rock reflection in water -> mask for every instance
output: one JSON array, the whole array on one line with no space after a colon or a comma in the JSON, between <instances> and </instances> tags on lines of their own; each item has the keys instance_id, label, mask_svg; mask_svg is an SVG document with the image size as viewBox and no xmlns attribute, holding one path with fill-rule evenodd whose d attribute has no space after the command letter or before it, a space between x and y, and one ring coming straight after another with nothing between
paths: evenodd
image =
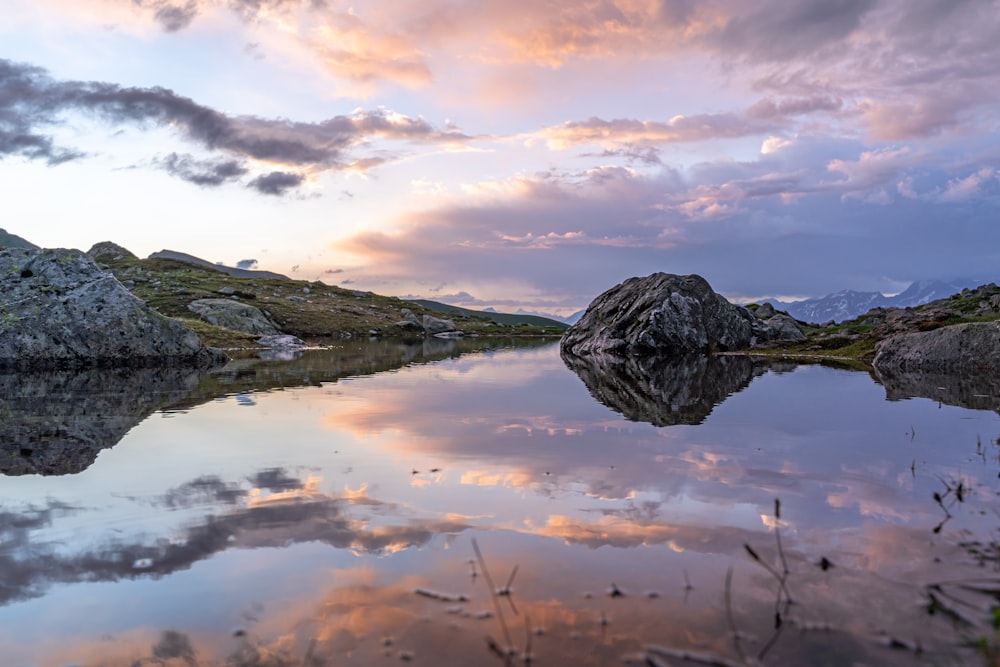
<instances>
[{"instance_id":1,"label":"rock reflection in water","mask_svg":"<svg viewBox=\"0 0 1000 667\"><path fill-rule=\"evenodd\" d=\"M656 426L683 424L699 424L709 415L714 407L731 395L744 389L756 375L762 375L767 368L744 356L691 355L674 357L638 357L622 358L605 355L595 355L585 358L563 354L564 363L578 375L594 398L632 421L648 422Z\"/></svg>"},{"instance_id":2,"label":"rock reflection in water","mask_svg":"<svg viewBox=\"0 0 1000 667\"><path fill-rule=\"evenodd\" d=\"M33 474L58 475L78 473L92 464L101 450L114 446L128 431L156 410L177 402L190 393L197 385L200 373L196 370L172 368L146 369L107 369L102 368L74 371L0 373L0 474L13 475Z\"/></svg>"},{"instance_id":3,"label":"rock reflection in water","mask_svg":"<svg viewBox=\"0 0 1000 667\"><path fill-rule=\"evenodd\" d=\"M887 400L893 401L917 397L928 398L946 404L971 409L1000 411L1000 377L988 374L939 373L923 372L890 372L882 371L877 373L877 378L885 388Z\"/></svg>"}]
</instances>

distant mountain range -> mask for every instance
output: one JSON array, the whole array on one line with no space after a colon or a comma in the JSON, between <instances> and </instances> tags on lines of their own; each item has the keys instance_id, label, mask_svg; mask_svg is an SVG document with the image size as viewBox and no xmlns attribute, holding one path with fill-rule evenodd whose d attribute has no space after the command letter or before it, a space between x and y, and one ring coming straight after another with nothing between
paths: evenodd
<instances>
[{"instance_id":1,"label":"distant mountain range","mask_svg":"<svg viewBox=\"0 0 1000 667\"><path fill-rule=\"evenodd\" d=\"M821 297L792 302L769 299L762 302L771 304L777 309L785 311L798 320L814 323L824 323L832 320L836 322L852 319L876 307L911 307L925 304L935 300L947 298L967 288L974 288L989 281L965 279L959 279L952 281L915 281L905 291L893 296L887 296L877 292L862 292L851 290L844 290Z\"/></svg>"}]
</instances>

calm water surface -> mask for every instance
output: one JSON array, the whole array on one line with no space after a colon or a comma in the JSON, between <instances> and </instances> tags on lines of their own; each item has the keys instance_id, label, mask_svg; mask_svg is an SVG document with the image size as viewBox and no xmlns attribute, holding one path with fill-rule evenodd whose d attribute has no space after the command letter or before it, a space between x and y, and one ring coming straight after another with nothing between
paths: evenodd
<instances>
[{"instance_id":1,"label":"calm water surface","mask_svg":"<svg viewBox=\"0 0 1000 667\"><path fill-rule=\"evenodd\" d=\"M116 665L524 665L685 664L685 659L715 660L717 664L975 664L986 660L964 644L982 638L997 645L988 621L995 588L1000 419L994 410L959 407L925 397L892 401L868 373L813 366L767 366L744 359L657 369L651 378L633 370L568 369L554 343L499 347L469 342L423 347L392 344L306 352L295 358L236 362L215 375L9 376L1 384L4 445L0 485L0 663L17 667ZM993 397L972 394L990 408Z\"/></svg>"}]
</instances>

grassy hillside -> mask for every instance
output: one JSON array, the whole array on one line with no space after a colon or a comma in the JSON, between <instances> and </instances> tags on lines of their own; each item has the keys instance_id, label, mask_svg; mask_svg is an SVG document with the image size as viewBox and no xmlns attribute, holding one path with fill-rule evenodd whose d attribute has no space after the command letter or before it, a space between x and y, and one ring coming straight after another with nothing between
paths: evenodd
<instances>
[{"instance_id":1,"label":"grassy hillside","mask_svg":"<svg viewBox=\"0 0 1000 667\"><path fill-rule=\"evenodd\" d=\"M335 339L366 337L374 334L390 337L414 337L400 324L404 319L404 308L419 317L427 314L437 317L445 317L441 309L433 309L419 303L307 281L263 277L247 278L235 277L214 268L171 259L143 259L121 256L115 258L105 257L101 260L127 288L162 314L182 320L199 334L207 344L226 347L251 345L255 337L219 328L201 321L187 307L193 300L209 298L234 298L262 310L283 332L313 343L323 343ZM446 314L463 333L477 335L539 335L560 333L566 326L541 318L542 324L528 323L525 317L517 316L517 321L500 322L476 310Z\"/></svg>"},{"instance_id":2,"label":"grassy hillside","mask_svg":"<svg viewBox=\"0 0 1000 667\"><path fill-rule=\"evenodd\" d=\"M433 311L442 314L447 317L463 317L487 319L502 325L513 326L525 325L562 330L568 328L567 324L545 317L532 315L499 313L487 311L476 311L429 300L418 299L411 301Z\"/></svg>"}]
</instances>

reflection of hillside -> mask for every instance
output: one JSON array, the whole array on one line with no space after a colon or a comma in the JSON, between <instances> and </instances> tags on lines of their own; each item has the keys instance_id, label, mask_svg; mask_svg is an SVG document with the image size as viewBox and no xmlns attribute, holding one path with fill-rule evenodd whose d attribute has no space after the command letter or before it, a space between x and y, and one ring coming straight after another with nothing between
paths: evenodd
<instances>
[{"instance_id":1,"label":"reflection of hillside","mask_svg":"<svg viewBox=\"0 0 1000 667\"><path fill-rule=\"evenodd\" d=\"M718 403L747 386L755 375L762 374L767 367L756 366L749 357L697 355L662 358L655 357L621 358L602 354L584 358L564 354L563 359L567 366L577 374L597 400L630 420L648 422L656 426L701 423Z\"/></svg>"},{"instance_id":2,"label":"reflection of hillside","mask_svg":"<svg viewBox=\"0 0 1000 667\"><path fill-rule=\"evenodd\" d=\"M536 347L552 344L550 339L508 339L486 338L450 339L427 338L412 341L394 340L347 341L330 350L281 353L264 353L265 359L256 357L233 360L225 366L204 375L197 387L186 399L175 404L174 408L192 407L221 396L254 391L264 391L286 387L313 386L347 377L363 376L404 367L408 365L426 363L504 347Z\"/></svg>"},{"instance_id":3,"label":"reflection of hillside","mask_svg":"<svg viewBox=\"0 0 1000 667\"><path fill-rule=\"evenodd\" d=\"M92 464L100 450L114 446L131 429L156 410L191 408L220 396L285 387L313 386L347 377L364 375L506 346L540 346L552 342L539 339L495 339L478 338L463 340L426 339L409 342L387 340L348 342L332 350L297 352L266 359L254 358L237 359L210 373L176 369L91 369L38 373L0 374L0 474L14 475L29 474L57 475L78 473Z\"/></svg>"},{"instance_id":4,"label":"reflection of hillside","mask_svg":"<svg viewBox=\"0 0 1000 667\"><path fill-rule=\"evenodd\" d=\"M122 368L6 374L0 374L0 462L0 473L10 475L34 474L57 475L77 473L88 467L96 458L100 450L113 446L132 428L154 411L182 399L198 385L199 372L191 369L134 369Z\"/></svg>"},{"instance_id":5,"label":"reflection of hillside","mask_svg":"<svg viewBox=\"0 0 1000 667\"><path fill-rule=\"evenodd\" d=\"M946 404L971 409L1000 411L1000 377L988 374L938 373L918 372L887 372L883 370L878 372L877 376L886 391L886 398L891 401L917 397L923 397L942 402Z\"/></svg>"}]
</instances>

